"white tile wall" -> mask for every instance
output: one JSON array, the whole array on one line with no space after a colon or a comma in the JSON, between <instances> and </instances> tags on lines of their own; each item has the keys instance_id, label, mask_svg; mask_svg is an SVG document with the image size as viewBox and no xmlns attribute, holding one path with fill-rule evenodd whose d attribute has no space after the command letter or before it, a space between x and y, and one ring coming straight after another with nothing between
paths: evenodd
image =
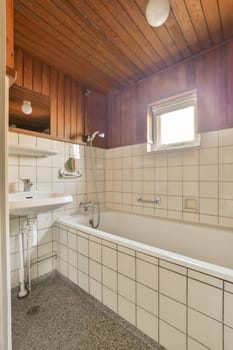
<instances>
[{"instance_id":1,"label":"white tile wall","mask_svg":"<svg viewBox=\"0 0 233 350\"><path fill-rule=\"evenodd\" d=\"M194 149L186 149L179 151L170 151L147 153L145 144L130 146L107 150L106 160L107 159L105 193L106 204L108 207L147 215L166 217L181 220L192 221L215 225L229 226L233 227L233 140L233 128L202 134L201 147ZM184 198L191 198L197 200L197 210L184 210ZM145 199L152 200L158 195L161 199L161 203L157 205L136 202L139 194ZM128 161L130 156L133 161Z\"/></svg>"},{"instance_id":2,"label":"white tile wall","mask_svg":"<svg viewBox=\"0 0 233 350\"><path fill-rule=\"evenodd\" d=\"M39 215L37 222L38 234L34 241L32 252L33 263L39 258L53 256L56 252L56 246L54 234L51 228L52 223L60 216L67 214L71 214L77 211L80 201L94 199L93 178L93 164L90 159L90 150L82 146L31 136L9 132L10 144L31 146L49 150L55 150L60 153L56 156L44 158L40 158L20 156L9 156L9 192L23 191L23 185L19 179L25 177L30 177L34 184L32 190L36 190L62 192L72 194L74 199L73 203L59 210ZM10 218L11 263L12 288L18 284L18 234L23 221L18 218ZM69 158L70 146L80 159L78 161L79 167L83 173L83 177L73 180L64 180L58 178L58 170L64 167L64 162ZM97 149L93 149L96 158L94 163L97 170L97 187L101 204L104 203L105 163L105 154L103 150ZM51 258L33 266L33 277L35 278L44 273L51 271L56 267L54 258ZM77 243L73 240L77 238L69 235L69 247L73 249ZM69 273L76 279L72 272L72 267ZM82 242L80 242L80 249L82 249ZM68 254L62 250L61 254ZM67 272L67 267L62 266ZM62 243L67 244L67 242Z\"/></svg>"},{"instance_id":3,"label":"white tile wall","mask_svg":"<svg viewBox=\"0 0 233 350\"><path fill-rule=\"evenodd\" d=\"M30 175L35 183L34 189L60 191L74 195L74 203L61 210L40 215L37 222L38 234L33 238L32 253L33 259L58 253L58 262L51 258L33 266L32 273L34 278L55 268L61 273L151 337L169 349L190 350L231 350L233 341L233 320L232 316L233 302L233 285L216 278L182 267L143 253L134 251L63 226L51 226L56 218L62 215L76 213L79 201L94 199L94 187L92 181L94 164L90 159L90 149L80 146L80 167L84 173L83 177L74 181L58 180L57 171L64 166L64 161L69 155L70 144L10 133L11 142L17 144L27 144L61 151L58 156L42 159L13 156L9 158L9 191L23 190L18 177ZM146 154L144 145L134 145L106 151L95 149L98 186L101 204L105 200L108 207L148 215L153 215L224 226L233 227L233 136L233 128L216 132L203 134L200 149ZM16 285L18 280L18 232L23 226L24 219L12 218L10 223L12 286ZM161 196L161 204L157 206L139 203L135 200L139 193L146 199L153 199L155 195ZM184 211L183 207L185 198L197 199L197 211Z\"/></svg>"}]
</instances>

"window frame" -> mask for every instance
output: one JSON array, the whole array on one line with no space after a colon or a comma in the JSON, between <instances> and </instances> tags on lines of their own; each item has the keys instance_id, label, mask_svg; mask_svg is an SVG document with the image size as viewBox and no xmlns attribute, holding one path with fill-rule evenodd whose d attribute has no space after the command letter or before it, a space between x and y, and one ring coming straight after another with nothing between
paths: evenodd
<instances>
[{"instance_id":1,"label":"window frame","mask_svg":"<svg viewBox=\"0 0 233 350\"><path fill-rule=\"evenodd\" d=\"M190 90L181 94L175 95L165 99L162 99L154 103L148 104L147 115L147 151L160 151L172 149L186 148L190 148L200 146L200 135L198 132L197 104L197 97L196 90ZM191 106L195 107L194 108L194 140L167 144L161 144L161 130L160 126L161 120L161 115L167 113L175 111L181 109L186 108Z\"/></svg>"}]
</instances>

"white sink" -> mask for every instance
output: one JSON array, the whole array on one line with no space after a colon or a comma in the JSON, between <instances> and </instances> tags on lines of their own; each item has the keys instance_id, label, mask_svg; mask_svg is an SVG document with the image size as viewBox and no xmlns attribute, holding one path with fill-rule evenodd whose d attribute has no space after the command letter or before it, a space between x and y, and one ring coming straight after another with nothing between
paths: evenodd
<instances>
[{"instance_id":1,"label":"white sink","mask_svg":"<svg viewBox=\"0 0 233 350\"><path fill-rule=\"evenodd\" d=\"M8 198L9 200L9 211L11 216L23 216L34 215L52 210L57 209L70 203L74 200L71 195L67 195L60 193L56 193L37 191L35 192L22 192L10 193Z\"/></svg>"}]
</instances>

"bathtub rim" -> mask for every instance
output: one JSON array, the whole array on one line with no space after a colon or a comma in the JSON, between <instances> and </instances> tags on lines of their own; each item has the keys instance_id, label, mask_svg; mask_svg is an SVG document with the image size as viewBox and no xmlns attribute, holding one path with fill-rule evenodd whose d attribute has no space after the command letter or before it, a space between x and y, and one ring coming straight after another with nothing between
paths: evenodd
<instances>
[{"instance_id":1,"label":"bathtub rim","mask_svg":"<svg viewBox=\"0 0 233 350\"><path fill-rule=\"evenodd\" d=\"M74 214L72 215L65 215L57 219L55 223L75 229L80 232L92 235L96 237L122 246L131 249L168 262L172 263L181 267L185 267L204 274L229 282L233 283L233 269L228 268L223 266L214 264L201 260L193 258L180 254L176 253L163 249L151 246L150 245L126 238L97 229L92 228L83 224L73 223L66 222L68 218L77 217L85 217L81 214ZM128 213L117 210L104 210L104 212L111 212L122 213L131 215L135 215L137 214ZM155 219L161 220L163 218L149 217ZM203 226L214 227L211 225L201 225ZM186 222L188 225L192 225L193 223ZM200 226L198 225L194 223L195 226ZM227 232L230 229L226 228ZM214 226L215 228L219 227ZM142 215L142 217L146 217ZM184 223L183 221L180 223Z\"/></svg>"}]
</instances>

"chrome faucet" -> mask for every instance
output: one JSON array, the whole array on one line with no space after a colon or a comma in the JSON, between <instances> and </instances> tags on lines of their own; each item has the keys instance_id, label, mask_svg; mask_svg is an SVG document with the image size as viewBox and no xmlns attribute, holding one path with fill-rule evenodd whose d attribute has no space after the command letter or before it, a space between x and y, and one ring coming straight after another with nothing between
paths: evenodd
<instances>
[{"instance_id":1,"label":"chrome faucet","mask_svg":"<svg viewBox=\"0 0 233 350\"><path fill-rule=\"evenodd\" d=\"M26 192L30 192L33 185L32 180L31 182L30 178L26 178L24 179L20 179L24 184L24 190L22 191Z\"/></svg>"},{"instance_id":2,"label":"chrome faucet","mask_svg":"<svg viewBox=\"0 0 233 350\"><path fill-rule=\"evenodd\" d=\"M87 212L88 208L94 208L96 205L97 204L91 201L88 202L80 202L79 204L79 208L83 208L85 212L86 210Z\"/></svg>"}]
</instances>

